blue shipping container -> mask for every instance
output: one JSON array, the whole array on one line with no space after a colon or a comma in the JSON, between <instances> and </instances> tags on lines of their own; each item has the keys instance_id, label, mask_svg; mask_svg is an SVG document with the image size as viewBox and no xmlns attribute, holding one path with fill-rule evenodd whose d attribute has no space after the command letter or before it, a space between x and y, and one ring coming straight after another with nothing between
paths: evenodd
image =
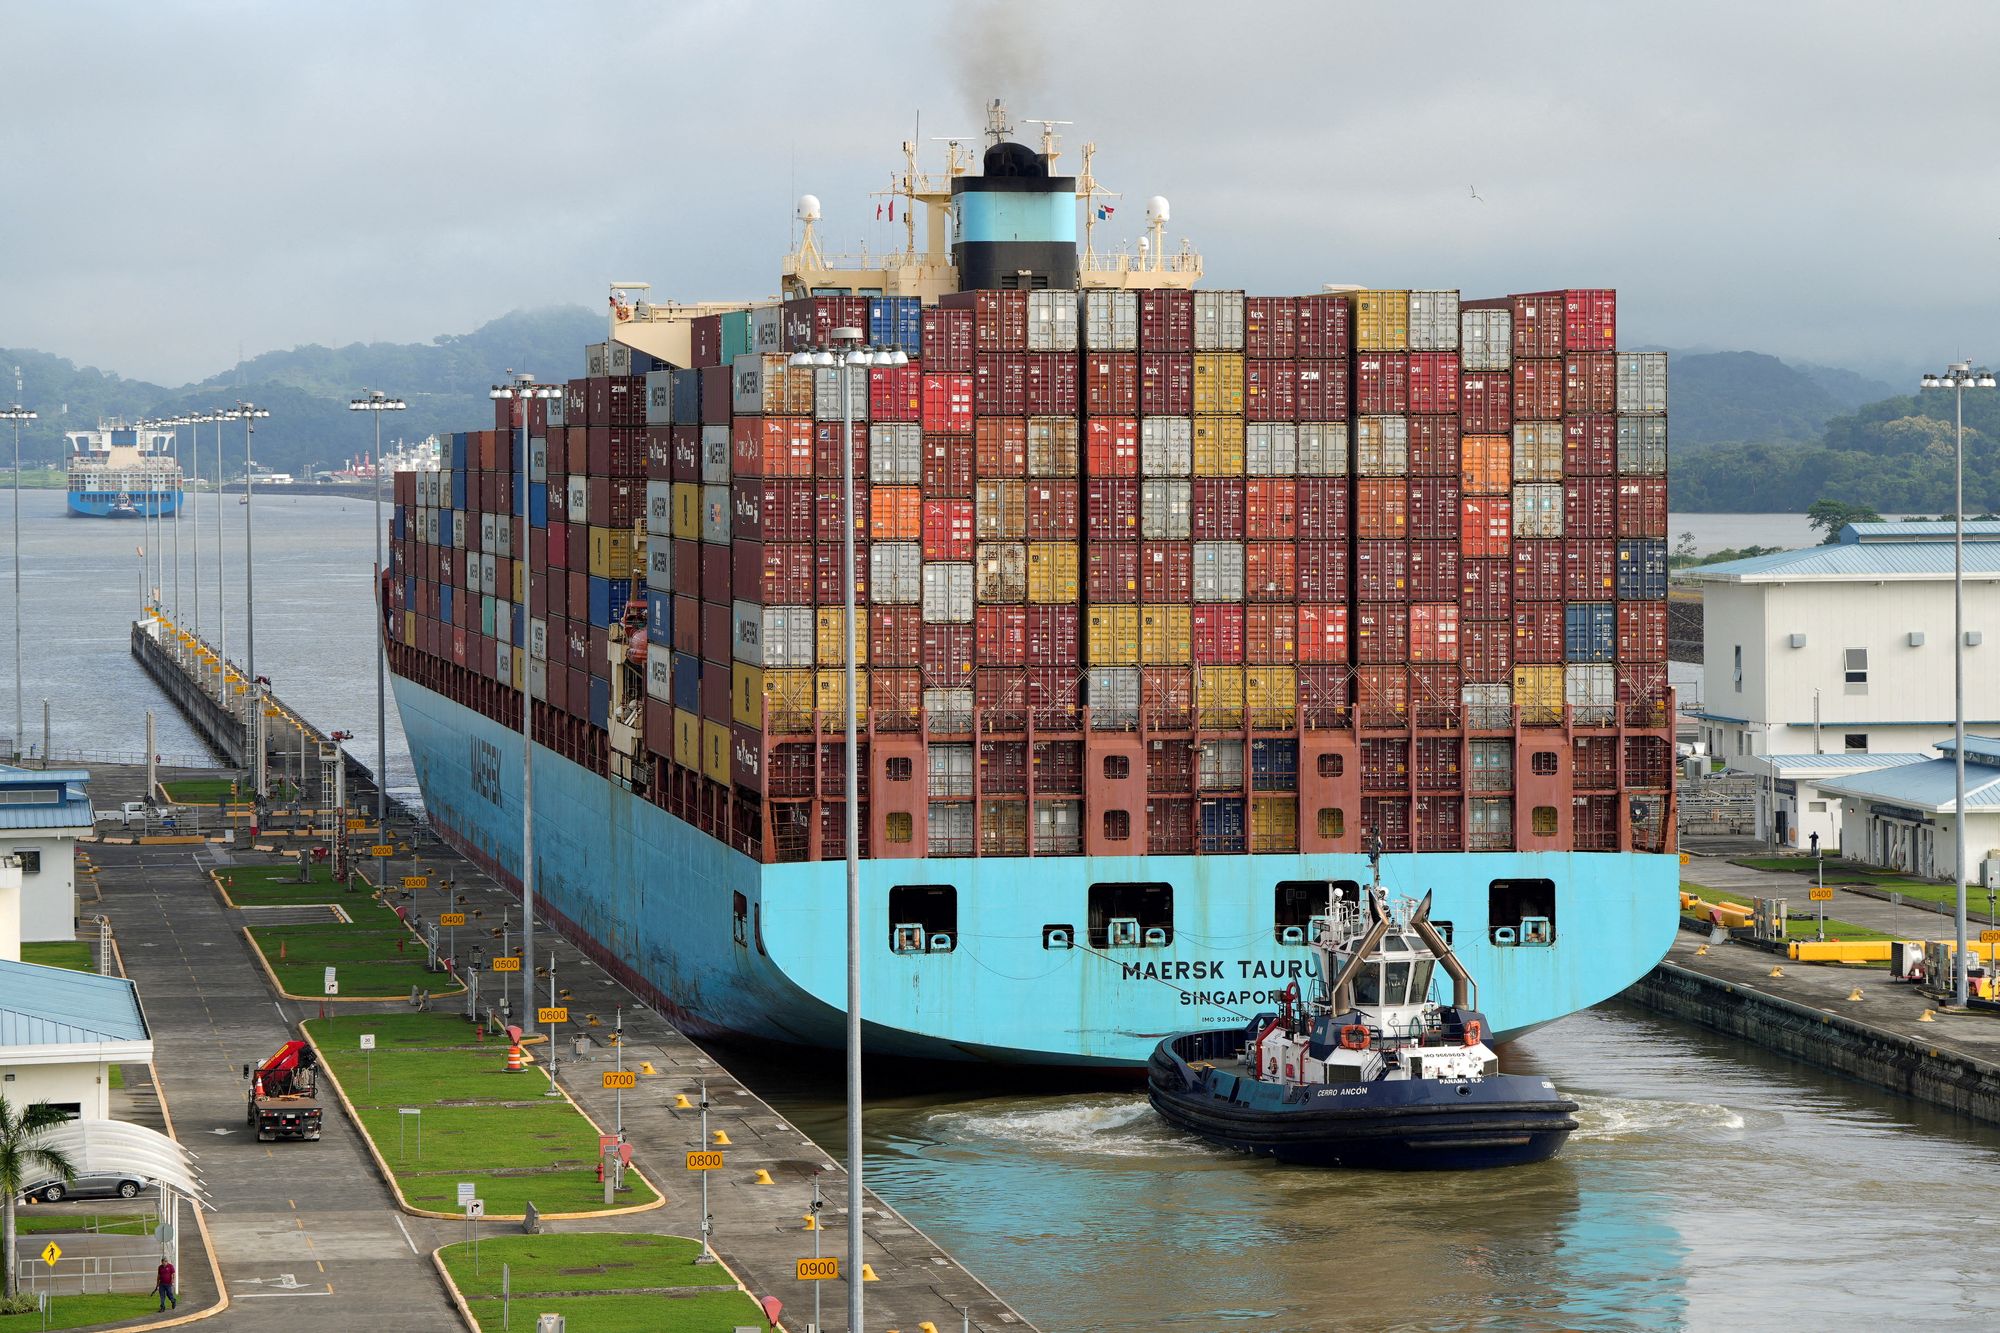
<instances>
[{"instance_id":1,"label":"blue shipping container","mask_svg":"<svg viewBox=\"0 0 2000 1333\"><path fill-rule=\"evenodd\" d=\"M537 484L527 487L530 509L529 520L532 527L539 528L546 528L548 523L547 512L547 491L544 485Z\"/></svg>"},{"instance_id":2,"label":"blue shipping container","mask_svg":"<svg viewBox=\"0 0 2000 1333\"><path fill-rule=\"evenodd\" d=\"M1615 639L1615 606L1611 603L1571 603L1565 607L1565 660L1574 663L1609 662L1613 660Z\"/></svg>"},{"instance_id":3,"label":"blue shipping container","mask_svg":"<svg viewBox=\"0 0 2000 1333\"><path fill-rule=\"evenodd\" d=\"M645 375L657 370L668 368L668 363L636 349L629 352L631 364L629 373L633 375Z\"/></svg>"},{"instance_id":4,"label":"blue shipping container","mask_svg":"<svg viewBox=\"0 0 2000 1333\"><path fill-rule=\"evenodd\" d=\"M1244 800L1240 797L1204 798L1199 803L1200 849L1207 852L1241 852L1245 846Z\"/></svg>"},{"instance_id":5,"label":"blue shipping container","mask_svg":"<svg viewBox=\"0 0 2000 1333\"><path fill-rule=\"evenodd\" d=\"M416 610L418 606L418 580L415 575L405 576L405 608L409 610Z\"/></svg>"},{"instance_id":6,"label":"blue shipping container","mask_svg":"<svg viewBox=\"0 0 2000 1333\"><path fill-rule=\"evenodd\" d=\"M438 516L438 546L446 548L453 546L453 532L455 517L455 512L451 510L440 510Z\"/></svg>"},{"instance_id":7,"label":"blue shipping container","mask_svg":"<svg viewBox=\"0 0 2000 1333\"><path fill-rule=\"evenodd\" d=\"M675 653L672 658L672 690L674 707L694 714L699 712L700 672L701 662L693 654Z\"/></svg>"},{"instance_id":8,"label":"blue shipping container","mask_svg":"<svg viewBox=\"0 0 2000 1333\"><path fill-rule=\"evenodd\" d=\"M672 633L672 593L649 588L646 593L648 614L647 625L649 643L664 646L670 641Z\"/></svg>"},{"instance_id":9,"label":"blue shipping container","mask_svg":"<svg viewBox=\"0 0 2000 1333\"><path fill-rule=\"evenodd\" d=\"M700 380L699 371L694 369L676 369L673 373L671 391L671 415L675 423L689 424L700 422Z\"/></svg>"},{"instance_id":10,"label":"blue shipping container","mask_svg":"<svg viewBox=\"0 0 2000 1333\"><path fill-rule=\"evenodd\" d=\"M589 620L592 625L608 627L622 614L626 604L631 598L633 585L631 579L609 579L592 576L588 580Z\"/></svg>"},{"instance_id":11,"label":"blue shipping container","mask_svg":"<svg viewBox=\"0 0 2000 1333\"><path fill-rule=\"evenodd\" d=\"M450 509L461 511L467 509L466 498L467 493L466 474L464 470L459 469L451 472L451 486Z\"/></svg>"},{"instance_id":12,"label":"blue shipping container","mask_svg":"<svg viewBox=\"0 0 2000 1333\"><path fill-rule=\"evenodd\" d=\"M1619 540L1617 547L1616 593L1618 600L1664 600L1667 595L1667 555L1665 539Z\"/></svg>"},{"instance_id":13,"label":"blue shipping container","mask_svg":"<svg viewBox=\"0 0 2000 1333\"><path fill-rule=\"evenodd\" d=\"M453 605L455 589L450 585L444 585L440 587L439 618L443 623L454 623Z\"/></svg>"},{"instance_id":14,"label":"blue shipping container","mask_svg":"<svg viewBox=\"0 0 2000 1333\"><path fill-rule=\"evenodd\" d=\"M868 339L873 346L900 348L913 357L920 355L922 320L920 297L872 297L869 302Z\"/></svg>"},{"instance_id":15,"label":"blue shipping container","mask_svg":"<svg viewBox=\"0 0 2000 1333\"><path fill-rule=\"evenodd\" d=\"M461 474L465 471L467 439L465 432L457 432L450 435L447 462L448 469L455 473Z\"/></svg>"},{"instance_id":16,"label":"blue shipping container","mask_svg":"<svg viewBox=\"0 0 2000 1333\"><path fill-rule=\"evenodd\" d=\"M1297 781L1297 739L1258 739L1251 742L1250 748L1252 783L1254 789L1289 791L1295 790Z\"/></svg>"},{"instance_id":17,"label":"blue shipping container","mask_svg":"<svg viewBox=\"0 0 2000 1333\"><path fill-rule=\"evenodd\" d=\"M589 719L592 724L601 728L607 727L610 692L610 681L594 676L589 679L588 692L588 709Z\"/></svg>"}]
</instances>

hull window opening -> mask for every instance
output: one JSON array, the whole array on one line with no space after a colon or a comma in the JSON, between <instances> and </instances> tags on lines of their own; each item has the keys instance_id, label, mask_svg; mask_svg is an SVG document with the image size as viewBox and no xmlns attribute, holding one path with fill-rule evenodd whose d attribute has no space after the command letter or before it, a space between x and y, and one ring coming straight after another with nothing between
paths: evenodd
<instances>
[{"instance_id":1,"label":"hull window opening","mask_svg":"<svg viewBox=\"0 0 2000 1333\"><path fill-rule=\"evenodd\" d=\"M1554 882L1549 879L1499 879L1489 884L1489 937L1494 944L1507 946L1544 947L1554 942L1556 926L1556 898Z\"/></svg>"},{"instance_id":2,"label":"hull window opening","mask_svg":"<svg viewBox=\"0 0 2000 1333\"><path fill-rule=\"evenodd\" d=\"M732 933L734 943L740 947L747 947L747 933L748 901L746 896L739 891L732 895Z\"/></svg>"},{"instance_id":3,"label":"hull window opening","mask_svg":"<svg viewBox=\"0 0 2000 1333\"><path fill-rule=\"evenodd\" d=\"M1305 945L1311 942L1315 919L1328 914L1330 891L1339 891L1349 902L1359 901L1360 885L1354 880L1289 880L1277 882L1274 889L1274 937L1279 944Z\"/></svg>"},{"instance_id":4,"label":"hull window opening","mask_svg":"<svg viewBox=\"0 0 2000 1333\"><path fill-rule=\"evenodd\" d=\"M949 884L894 885L889 892L890 948L897 953L952 952L957 938L956 889Z\"/></svg>"},{"instance_id":5,"label":"hull window opening","mask_svg":"<svg viewBox=\"0 0 2000 1333\"><path fill-rule=\"evenodd\" d=\"M1162 947L1173 943L1173 889L1168 883L1094 883L1088 889L1089 939L1093 948Z\"/></svg>"}]
</instances>

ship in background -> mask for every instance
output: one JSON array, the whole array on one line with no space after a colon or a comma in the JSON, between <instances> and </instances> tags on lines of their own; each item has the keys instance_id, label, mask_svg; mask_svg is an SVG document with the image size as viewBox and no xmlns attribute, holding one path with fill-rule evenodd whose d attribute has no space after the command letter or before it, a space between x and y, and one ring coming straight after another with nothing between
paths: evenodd
<instances>
[{"instance_id":1,"label":"ship in background","mask_svg":"<svg viewBox=\"0 0 2000 1333\"><path fill-rule=\"evenodd\" d=\"M123 518L169 516L177 511L183 500L183 475L173 448L174 432L145 424L129 425L122 419L100 422L97 428L67 431L67 508L72 516Z\"/></svg>"},{"instance_id":2,"label":"ship in background","mask_svg":"<svg viewBox=\"0 0 2000 1333\"><path fill-rule=\"evenodd\" d=\"M1053 123L1036 149L1014 141L996 104L980 173L955 144L942 177L920 174L911 143L893 193L907 245L881 258L822 256L817 199L802 197L780 303L657 304L644 283L614 285L608 335L557 399L497 403L492 428L450 435L444 471L400 477L381 608L398 706L432 826L503 882L519 883L522 681L532 690L537 903L564 933L694 1033L836 1047L844 1042L843 650L859 647L864 1036L871 1054L1138 1070L1162 1035L1269 1011L1306 979L1329 888L1367 881L1366 838L1381 835L1383 881L1398 895L1434 894L1434 917L1481 981L1481 1004L1501 1040L1615 995L1657 963L1677 927L1671 704L1665 665L1665 358L1615 351L1615 296L1589 288L1462 302L1456 292L1325 289L1297 298L1199 290L1200 256L1166 249L1167 202L1154 198L1137 253L1098 254L1090 233L1115 207L1090 175L1057 177ZM911 361L869 370L853 438L842 441L837 371L788 363L847 325ZM849 447L856 477L858 624L844 633L839 475Z\"/></svg>"},{"instance_id":3,"label":"ship in background","mask_svg":"<svg viewBox=\"0 0 2000 1333\"><path fill-rule=\"evenodd\" d=\"M391 476L403 472L437 472L443 467L443 445L437 436L433 435L415 443L397 439L379 460L379 470ZM365 453L357 457L349 458L343 468L317 475L314 480L333 483L372 483L378 474L378 461Z\"/></svg>"}]
</instances>

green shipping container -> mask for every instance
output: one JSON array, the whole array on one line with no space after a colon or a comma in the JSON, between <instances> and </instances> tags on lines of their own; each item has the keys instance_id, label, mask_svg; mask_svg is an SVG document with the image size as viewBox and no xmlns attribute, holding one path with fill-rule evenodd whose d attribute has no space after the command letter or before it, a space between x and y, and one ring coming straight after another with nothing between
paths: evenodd
<instances>
[{"instance_id":1,"label":"green shipping container","mask_svg":"<svg viewBox=\"0 0 2000 1333\"><path fill-rule=\"evenodd\" d=\"M728 312L721 316L722 364L732 366L735 357L751 352L753 348L753 335L749 310Z\"/></svg>"}]
</instances>

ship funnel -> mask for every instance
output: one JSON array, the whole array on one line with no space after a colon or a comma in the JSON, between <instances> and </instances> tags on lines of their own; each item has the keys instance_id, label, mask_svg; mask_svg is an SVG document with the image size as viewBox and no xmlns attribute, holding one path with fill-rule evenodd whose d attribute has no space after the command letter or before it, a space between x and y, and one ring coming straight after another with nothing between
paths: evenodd
<instances>
[{"instance_id":1,"label":"ship funnel","mask_svg":"<svg viewBox=\"0 0 2000 1333\"><path fill-rule=\"evenodd\" d=\"M997 100L989 108L988 138L981 175L954 177L951 186L959 227L952 254L961 290L1074 288L1077 277L1075 178L1050 176L1048 156L1010 139L1004 108Z\"/></svg>"}]
</instances>

